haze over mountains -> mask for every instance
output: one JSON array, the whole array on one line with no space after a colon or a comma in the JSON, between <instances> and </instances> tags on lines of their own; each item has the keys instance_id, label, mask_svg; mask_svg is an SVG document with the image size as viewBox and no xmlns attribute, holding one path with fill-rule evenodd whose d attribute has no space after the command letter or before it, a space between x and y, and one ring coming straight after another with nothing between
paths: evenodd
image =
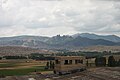
<instances>
[{"instance_id":1,"label":"haze over mountains","mask_svg":"<svg viewBox=\"0 0 120 80\"><path fill-rule=\"evenodd\" d=\"M56 36L51 37L37 36L29 36L25 35L23 36L7 37L1 37L0 40L0 46L16 46L29 47L34 48L49 49L70 49L68 48L72 49L80 47L96 46L102 45L105 46L120 46L120 37L119 37L115 35L106 35L108 36L103 35L99 35L86 33L81 33L83 34L77 34L70 36L65 35L63 36L58 35Z\"/></svg>"}]
</instances>

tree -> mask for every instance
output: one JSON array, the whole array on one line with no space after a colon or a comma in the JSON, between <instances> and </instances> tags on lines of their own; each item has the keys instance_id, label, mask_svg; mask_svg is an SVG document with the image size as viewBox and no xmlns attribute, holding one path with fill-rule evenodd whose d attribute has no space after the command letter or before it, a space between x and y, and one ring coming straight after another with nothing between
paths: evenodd
<instances>
[{"instance_id":1,"label":"tree","mask_svg":"<svg viewBox=\"0 0 120 80\"><path fill-rule=\"evenodd\" d=\"M50 61L50 69L54 69L54 62Z\"/></svg>"},{"instance_id":2,"label":"tree","mask_svg":"<svg viewBox=\"0 0 120 80\"><path fill-rule=\"evenodd\" d=\"M88 67L88 58L86 64Z\"/></svg>"},{"instance_id":3,"label":"tree","mask_svg":"<svg viewBox=\"0 0 120 80\"><path fill-rule=\"evenodd\" d=\"M50 69L52 69L52 61L50 61Z\"/></svg>"},{"instance_id":4,"label":"tree","mask_svg":"<svg viewBox=\"0 0 120 80\"><path fill-rule=\"evenodd\" d=\"M45 58L43 54L37 53L31 53L29 57L30 59L39 60L45 60Z\"/></svg>"},{"instance_id":5,"label":"tree","mask_svg":"<svg viewBox=\"0 0 120 80\"><path fill-rule=\"evenodd\" d=\"M95 65L98 66L106 66L106 58L104 57L97 57L95 60Z\"/></svg>"},{"instance_id":6,"label":"tree","mask_svg":"<svg viewBox=\"0 0 120 80\"><path fill-rule=\"evenodd\" d=\"M2 57L0 57L0 60L2 60Z\"/></svg>"},{"instance_id":7,"label":"tree","mask_svg":"<svg viewBox=\"0 0 120 80\"><path fill-rule=\"evenodd\" d=\"M95 65L98 66L98 58L96 58L95 61Z\"/></svg>"},{"instance_id":8,"label":"tree","mask_svg":"<svg viewBox=\"0 0 120 80\"><path fill-rule=\"evenodd\" d=\"M116 61L116 66L120 66L120 58L119 61Z\"/></svg>"},{"instance_id":9,"label":"tree","mask_svg":"<svg viewBox=\"0 0 120 80\"><path fill-rule=\"evenodd\" d=\"M45 69L49 69L50 67L50 63L48 62L47 61Z\"/></svg>"},{"instance_id":10,"label":"tree","mask_svg":"<svg viewBox=\"0 0 120 80\"><path fill-rule=\"evenodd\" d=\"M54 70L55 65L53 61L52 67Z\"/></svg>"},{"instance_id":11,"label":"tree","mask_svg":"<svg viewBox=\"0 0 120 80\"><path fill-rule=\"evenodd\" d=\"M114 67L116 63L116 62L113 56L109 56L108 61L108 66L110 67Z\"/></svg>"},{"instance_id":12,"label":"tree","mask_svg":"<svg viewBox=\"0 0 120 80\"><path fill-rule=\"evenodd\" d=\"M120 60L119 58L118 65L119 67L120 65Z\"/></svg>"}]
</instances>

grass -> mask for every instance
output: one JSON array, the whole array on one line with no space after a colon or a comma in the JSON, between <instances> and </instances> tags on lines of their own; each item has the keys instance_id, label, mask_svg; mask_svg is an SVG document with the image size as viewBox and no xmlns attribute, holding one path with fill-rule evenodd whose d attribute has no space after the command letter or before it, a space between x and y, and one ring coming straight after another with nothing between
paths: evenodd
<instances>
[{"instance_id":1,"label":"grass","mask_svg":"<svg viewBox=\"0 0 120 80\"><path fill-rule=\"evenodd\" d=\"M25 75L35 72L35 71L39 72L48 71L44 69L46 67L44 67L46 64L46 62L42 61L31 61L28 63L25 61L24 60L20 61L21 60L17 61L13 60L9 61L3 61L5 60L1 61L0 62L0 69L1 67L0 71L0 75L8 76L21 75Z\"/></svg>"},{"instance_id":2,"label":"grass","mask_svg":"<svg viewBox=\"0 0 120 80\"><path fill-rule=\"evenodd\" d=\"M5 64L0 64L0 68L5 68L12 67L16 67L18 65L11 63L3 63Z\"/></svg>"},{"instance_id":3,"label":"grass","mask_svg":"<svg viewBox=\"0 0 120 80\"><path fill-rule=\"evenodd\" d=\"M17 75L26 75L36 71L39 72L46 71L44 68L44 66L39 66L35 67L28 68L18 69L8 69L0 70L0 75L10 76Z\"/></svg>"}]
</instances>

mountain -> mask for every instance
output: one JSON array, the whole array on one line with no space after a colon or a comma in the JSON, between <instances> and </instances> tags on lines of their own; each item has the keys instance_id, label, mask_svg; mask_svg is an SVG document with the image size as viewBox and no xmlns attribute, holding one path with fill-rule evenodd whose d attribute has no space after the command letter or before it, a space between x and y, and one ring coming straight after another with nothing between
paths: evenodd
<instances>
[{"instance_id":1,"label":"mountain","mask_svg":"<svg viewBox=\"0 0 120 80\"><path fill-rule=\"evenodd\" d=\"M66 35L62 36L59 35L51 37L37 36L24 36L26 35L22 36L6 37L4 37L0 38L0 46L15 46L28 47L33 48L48 49L73 49L81 47L93 46L97 46L101 45L106 46L120 46L119 37L116 36L102 36L94 34L82 33L84 34L77 34L73 36ZM115 37L115 40L114 38Z\"/></svg>"},{"instance_id":2,"label":"mountain","mask_svg":"<svg viewBox=\"0 0 120 80\"><path fill-rule=\"evenodd\" d=\"M2 37L1 36L0 41L6 41L19 40L24 40L22 41L31 40L37 40L45 42L45 41L49 39L49 37L38 36L34 36L22 35L24 36L20 36L8 37Z\"/></svg>"},{"instance_id":3,"label":"mountain","mask_svg":"<svg viewBox=\"0 0 120 80\"><path fill-rule=\"evenodd\" d=\"M77 36L85 37L91 39L102 39L114 42L120 42L120 37L119 37L115 35L105 35L107 36L103 35L99 35L87 33L83 33L81 34L76 34L72 36L75 37L79 37Z\"/></svg>"},{"instance_id":4,"label":"mountain","mask_svg":"<svg viewBox=\"0 0 120 80\"><path fill-rule=\"evenodd\" d=\"M66 43L64 46L78 47L94 46L98 45L111 46L120 45L120 43L113 42L101 39L91 39L78 36L79 37L77 37L73 40Z\"/></svg>"},{"instance_id":5,"label":"mountain","mask_svg":"<svg viewBox=\"0 0 120 80\"><path fill-rule=\"evenodd\" d=\"M54 36L47 41L45 42L52 45L60 45L70 41L74 39L72 36L63 35L65 36L56 35L58 36Z\"/></svg>"},{"instance_id":6,"label":"mountain","mask_svg":"<svg viewBox=\"0 0 120 80\"><path fill-rule=\"evenodd\" d=\"M35 36L27 36L23 35L25 36L21 36L9 37L4 37L0 38L0 46L17 46L30 47L38 47L40 44L43 48L47 48L44 46L48 45L45 43L49 38L49 37Z\"/></svg>"}]
</instances>

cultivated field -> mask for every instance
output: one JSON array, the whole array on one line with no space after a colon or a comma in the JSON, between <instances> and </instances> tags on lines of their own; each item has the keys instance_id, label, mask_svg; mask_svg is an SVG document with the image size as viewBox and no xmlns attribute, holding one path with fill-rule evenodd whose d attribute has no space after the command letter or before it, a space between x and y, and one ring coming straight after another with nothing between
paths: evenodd
<instances>
[{"instance_id":1,"label":"cultivated field","mask_svg":"<svg viewBox=\"0 0 120 80\"><path fill-rule=\"evenodd\" d=\"M0 75L10 76L15 75L21 75L30 74L34 72L39 72L46 71L44 69L47 61L38 61L27 59L23 60L0 60Z\"/></svg>"},{"instance_id":2,"label":"cultivated field","mask_svg":"<svg viewBox=\"0 0 120 80\"><path fill-rule=\"evenodd\" d=\"M98 68L90 68L85 71L81 72L79 72L71 74L63 75L61 76L53 74L54 73L48 74L40 74L32 75L18 76L9 76L5 78L1 78L0 80L120 80L120 67L110 67L112 68L108 67L100 67Z\"/></svg>"}]
</instances>

